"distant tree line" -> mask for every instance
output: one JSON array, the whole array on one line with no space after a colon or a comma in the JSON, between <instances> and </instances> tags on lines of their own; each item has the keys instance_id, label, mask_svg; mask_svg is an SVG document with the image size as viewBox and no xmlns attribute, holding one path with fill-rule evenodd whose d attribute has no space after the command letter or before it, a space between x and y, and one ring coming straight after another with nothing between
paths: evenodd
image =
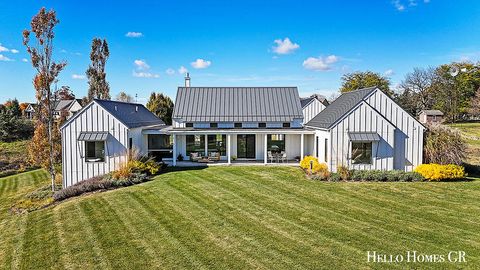
<instances>
[{"instance_id":1,"label":"distant tree line","mask_svg":"<svg viewBox=\"0 0 480 270\"><path fill-rule=\"evenodd\" d=\"M32 138L34 127L33 122L23 117L23 110L28 106L24 103L20 104L17 99L12 99L14 100L9 100L2 105L0 105L0 141L5 142L28 139Z\"/></svg>"},{"instance_id":2,"label":"distant tree line","mask_svg":"<svg viewBox=\"0 0 480 270\"><path fill-rule=\"evenodd\" d=\"M391 81L387 76L377 73L369 71L349 73L342 76L341 93L347 92L362 88L375 86L388 94L408 112L416 117L421 110L437 109L443 112L447 121L454 122L480 118L480 68L480 62L476 64L469 62L454 62L436 67L420 68L414 68L412 72L408 73L401 82L395 89L391 89Z\"/></svg>"}]
</instances>

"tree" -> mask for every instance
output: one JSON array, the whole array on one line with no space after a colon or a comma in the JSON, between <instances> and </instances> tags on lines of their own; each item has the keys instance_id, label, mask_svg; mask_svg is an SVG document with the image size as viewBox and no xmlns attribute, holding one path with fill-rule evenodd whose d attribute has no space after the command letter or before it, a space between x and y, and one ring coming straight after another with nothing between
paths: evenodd
<instances>
[{"instance_id":1,"label":"tree","mask_svg":"<svg viewBox=\"0 0 480 270\"><path fill-rule=\"evenodd\" d=\"M88 68L86 72L89 81L88 98L89 103L93 98L104 99L110 99L109 86L108 82L106 80L106 75L105 70L106 62L109 57L109 50L107 42L105 39L94 38L92 41L91 51L90 55L91 63Z\"/></svg>"},{"instance_id":2,"label":"tree","mask_svg":"<svg viewBox=\"0 0 480 270\"><path fill-rule=\"evenodd\" d=\"M32 66L36 69L37 73L34 78L33 82L36 93L39 113L37 121L35 125L35 135L29 148L30 155L36 157L41 155L44 159L42 165L49 170L52 184L52 191L55 191L55 171L54 164L58 146L55 142L53 128L54 123L53 119L54 103L52 99L53 95L51 88L52 84L57 81L57 77L67 64L64 62L58 62L52 61L54 32L54 27L59 23L54 10L48 11L43 6L39 11L32 19L30 25L32 30L23 30L23 43L26 47L31 59ZM33 45L30 45L30 35L32 32L36 40Z\"/></svg>"},{"instance_id":3,"label":"tree","mask_svg":"<svg viewBox=\"0 0 480 270\"><path fill-rule=\"evenodd\" d=\"M174 107L173 101L167 96L162 93L158 93L152 92L150 96L149 100L146 105L147 109L151 111L153 113L158 117L164 121L167 125L171 125L172 123L173 105Z\"/></svg>"},{"instance_id":4,"label":"tree","mask_svg":"<svg viewBox=\"0 0 480 270\"><path fill-rule=\"evenodd\" d=\"M122 91L116 96L116 100L118 101L127 102L132 102L133 100L132 96L128 95L128 94Z\"/></svg>"},{"instance_id":5,"label":"tree","mask_svg":"<svg viewBox=\"0 0 480 270\"><path fill-rule=\"evenodd\" d=\"M75 96L73 92L70 88L69 86L63 86L55 93L56 95L56 99L59 100L74 100L75 98Z\"/></svg>"},{"instance_id":6,"label":"tree","mask_svg":"<svg viewBox=\"0 0 480 270\"><path fill-rule=\"evenodd\" d=\"M390 89L390 80L386 77L381 75L381 74L370 71L363 72L359 71L357 72L344 74L341 79L342 81L342 85L339 92L343 93L353 91L359 89L370 87L376 87L391 96L394 94Z\"/></svg>"},{"instance_id":7,"label":"tree","mask_svg":"<svg viewBox=\"0 0 480 270\"><path fill-rule=\"evenodd\" d=\"M474 97L471 99L468 111L470 115L471 115L474 117L480 117L480 88L478 88Z\"/></svg>"},{"instance_id":8,"label":"tree","mask_svg":"<svg viewBox=\"0 0 480 270\"><path fill-rule=\"evenodd\" d=\"M421 68L414 68L413 72L407 74L399 87L400 93L395 96L396 101L411 114L416 115L422 110L431 109L434 104L434 86L436 79L435 68L429 68L425 69Z\"/></svg>"},{"instance_id":9,"label":"tree","mask_svg":"<svg viewBox=\"0 0 480 270\"><path fill-rule=\"evenodd\" d=\"M5 102L4 107L5 112L15 117L20 117L22 113L20 107L20 105L17 99L16 98L12 100L7 100L9 101Z\"/></svg>"}]
</instances>

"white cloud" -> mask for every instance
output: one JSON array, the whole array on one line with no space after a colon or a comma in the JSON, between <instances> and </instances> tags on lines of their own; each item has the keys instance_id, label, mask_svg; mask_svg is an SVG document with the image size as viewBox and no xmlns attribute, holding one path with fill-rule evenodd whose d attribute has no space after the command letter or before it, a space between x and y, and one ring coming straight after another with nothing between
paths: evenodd
<instances>
[{"instance_id":1,"label":"white cloud","mask_svg":"<svg viewBox=\"0 0 480 270\"><path fill-rule=\"evenodd\" d=\"M171 68L169 68L164 72L168 75L170 75L170 76L175 74L175 70Z\"/></svg>"},{"instance_id":2,"label":"white cloud","mask_svg":"<svg viewBox=\"0 0 480 270\"><path fill-rule=\"evenodd\" d=\"M143 33L139 32L128 32L124 35L127 37L134 38L138 38L143 36Z\"/></svg>"},{"instance_id":3,"label":"white cloud","mask_svg":"<svg viewBox=\"0 0 480 270\"><path fill-rule=\"evenodd\" d=\"M274 43L277 45L272 47L273 51L278 54L288 54L293 52L299 48L300 46L296 43L292 43L290 39L288 37L283 40L279 39L274 40Z\"/></svg>"},{"instance_id":4,"label":"white cloud","mask_svg":"<svg viewBox=\"0 0 480 270\"><path fill-rule=\"evenodd\" d=\"M141 72L133 71L132 75L135 77L142 78L158 78L161 77L157 74L155 74L148 72Z\"/></svg>"},{"instance_id":5,"label":"white cloud","mask_svg":"<svg viewBox=\"0 0 480 270\"><path fill-rule=\"evenodd\" d=\"M19 51L15 49L12 49L9 51L15 54L19 53Z\"/></svg>"},{"instance_id":6,"label":"white cloud","mask_svg":"<svg viewBox=\"0 0 480 270\"><path fill-rule=\"evenodd\" d=\"M417 0L409 0L409 6L417 6L418 5L416 1Z\"/></svg>"},{"instance_id":7,"label":"white cloud","mask_svg":"<svg viewBox=\"0 0 480 270\"><path fill-rule=\"evenodd\" d=\"M0 52L8 52L11 51L7 48L1 45L1 42L0 45Z\"/></svg>"},{"instance_id":8,"label":"white cloud","mask_svg":"<svg viewBox=\"0 0 480 270\"><path fill-rule=\"evenodd\" d=\"M394 70L393 69L389 69L384 72L384 76L390 76L394 75Z\"/></svg>"},{"instance_id":9,"label":"white cloud","mask_svg":"<svg viewBox=\"0 0 480 270\"><path fill-rule=\"evenodd\" d=\"M22 62L28 62L28 59L26 58L22 58Z\"/></svg>"},{"instance_id":10,"label":"white cloud","mask_svg":"<svg viewBox=\"0 0 480 270\"><path fill-rule=\"evenodd\" d=\"M405 9L405 7L403 3L399 0L396 0L392 1L392 2L395 8L399 11L404 11Z\"/></svg>"},{"instance_id":11,"label":"white cloud","mask_svg":"<svg viewBox=\"0 0 480 270\"><path fill-rule=\"evenodd\" d=\"M337 56L333 55L330 55L325 58L321 57L315 58L317 57L310 57L303 61L303 64L304 68L311 70L322 71L326 71L331 69L331 65L335 63L339 60Z\"/></svg>"},{"instance_id":12,"label":"white cloud","mask_svg":"<svg viewBox=\"0 0 480 270\"><path fill-rule=\"evenodd\" d=\"M78 74L74 74L70 77L72 77L72 79L82 80L86 78L86 76L84 75Z\"/></svg>"},{"instance_id":13,"label":"white cloud","mask_svg":"<svg viewBox=\"0 0 480 270\"><path fill-rule=\"evenodd\" d=\"M192 62L191 61L191 66L196 69L203 69L209 67L211 65L211 61L206 60L202 59L196 59L196 61Z\"/></svg>"},{"instance_id":14,"label":"white cloud","mask_svg":"<svg viewBox=\"0 0 480 270\"><path fill-rule=\"evenodd\" d=\"M181 66L178 70L178 71L180 74L184 74L188 72L188 68L187 70L184 66Z\"/></svg>"},{"instance_id":15,"label":"white cloud","mask_svg":"<svg viewBox=\"0 0 480 270\"><path fill-rule=\"evenodd\" d=\"M145 62L147 61L141 60L135 60L134 63L137 68L137 69L142 70L147 70L151 67Z\"/></svg>"},{"instance_id":16,"label":"white cloud","mask_svg":"<svg viewBox=\"0 0 480 270\"><path fill-rule=\"evenodd\" d=\"M15 61L1 54L0 55L0 61Z\"/></svg>"}]
</instances>

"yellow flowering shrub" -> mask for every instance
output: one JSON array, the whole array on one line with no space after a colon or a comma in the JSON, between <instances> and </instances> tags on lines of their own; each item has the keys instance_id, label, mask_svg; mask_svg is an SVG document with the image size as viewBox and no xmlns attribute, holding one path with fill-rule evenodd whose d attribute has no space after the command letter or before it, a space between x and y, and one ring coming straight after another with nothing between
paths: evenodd
<instances>
[{"instance_id":1,"label":"yellow flowering shrub","mask_svg":"<svg viewBox=\"0 0 480 270\"><path fill-rule=\"evenodd\" d=\"M318 159L316 157L310 156L306 156L301 160L300 165L300 167L304 169L307 173L310 173L310 165L312 161L312 169L311 173L315 174L319 174L323 176L328 177L329 173L327 164L323 163L319 163Z\"/></svg>"},{"instance_id":2,"label":"yellow flowering shrub","mask_svg":"<svg viewBox=\"0 0 480 270\"><path fill-rule=\"evenodd\" d=\"M464 167L458 165L450 164L446 165L434 164L422 164L417 166L414 171L419 173L426 179L430 181L438 181L452 179L460 179L465 177L465 172Z\"/></svg>"}]
</instances>

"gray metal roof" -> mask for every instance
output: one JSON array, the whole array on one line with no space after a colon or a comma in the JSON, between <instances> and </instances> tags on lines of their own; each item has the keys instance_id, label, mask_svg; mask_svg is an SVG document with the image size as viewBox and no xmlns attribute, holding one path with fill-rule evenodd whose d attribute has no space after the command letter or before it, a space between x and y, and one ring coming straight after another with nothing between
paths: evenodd
<instances>
[{"instance_id":1,"label":"gray metal roof","mask_svg":"<svg viewBox=\"0 0 480 270\"><path fill-rule=\"evenodd\" d=\"M141 104L131 103L117 101L94 99L97 103L129 128L133 128L145 126L158 125L165 125L165 123Z\"/></svg>"},{"instance_id":2,"label":"gray metal roof","mask_svg":"<svg viewBox=\"0 0 480 270\"><path fill-rule=\"evenodd\" d=\"M186 122L242 122L246 121L259 122L289 122L294 119L303 118L303 114L297 87L179 87L177 93L173 115L173 119L180 119Z\"/></svg>"},{"instance_id":3,"label":"gray metal roof","mask_svg":"<svg viewBox=\"0 0 480 270\"><path fill-rule=\"evenodd\" d=\"M355 142L365 142L380 141L380 136L375 132L349 132L348 134L350 141Z\"/></svg>"},{"instance_id":4,"label":"gray metal roof","mask_svg":"<svg viewBox=\"0 0 480 270\"><path fill-rule=\"evenodd\" d=\"M442 116L444 115L443 112L442 112L439 110L423 110L419 112L421 113L420 114L433 115Z\"/></svg>"},{"instance_id":5,"label":"gray metal roof","mask_svg":"<svg viewBox=\"0 0 480 270\"><path fill-rule=\"evenodd\" d=\"M72 104L73 103L77 101L74 99L72 100L60 100L56 101L54 108L55 111L59 111L68 109Z\"/></svg>"},{"instance_id":6,"label":"gray metal roof","mask_svg":"<svg viewBox=\"0 0 480 270\"><path fill-rule=\"evenodd\" d=\"M306 124L308 126L327 129L329 128L336 122L374 91L375 91L376 87L371 87L348 92L343 94L339 97L313 118Z\"/></svg>"},{"instance_id":7,"label":"gray metal roof","mask_svg":"<svg viewBox=\"0 0 480 270\"><path fill-rule=\"evenodd\" d=\"M80 134L78 138L78 141L106 141L106 140L108 136L108 132L80 132Z\"/></svg>"}]
</instances>

